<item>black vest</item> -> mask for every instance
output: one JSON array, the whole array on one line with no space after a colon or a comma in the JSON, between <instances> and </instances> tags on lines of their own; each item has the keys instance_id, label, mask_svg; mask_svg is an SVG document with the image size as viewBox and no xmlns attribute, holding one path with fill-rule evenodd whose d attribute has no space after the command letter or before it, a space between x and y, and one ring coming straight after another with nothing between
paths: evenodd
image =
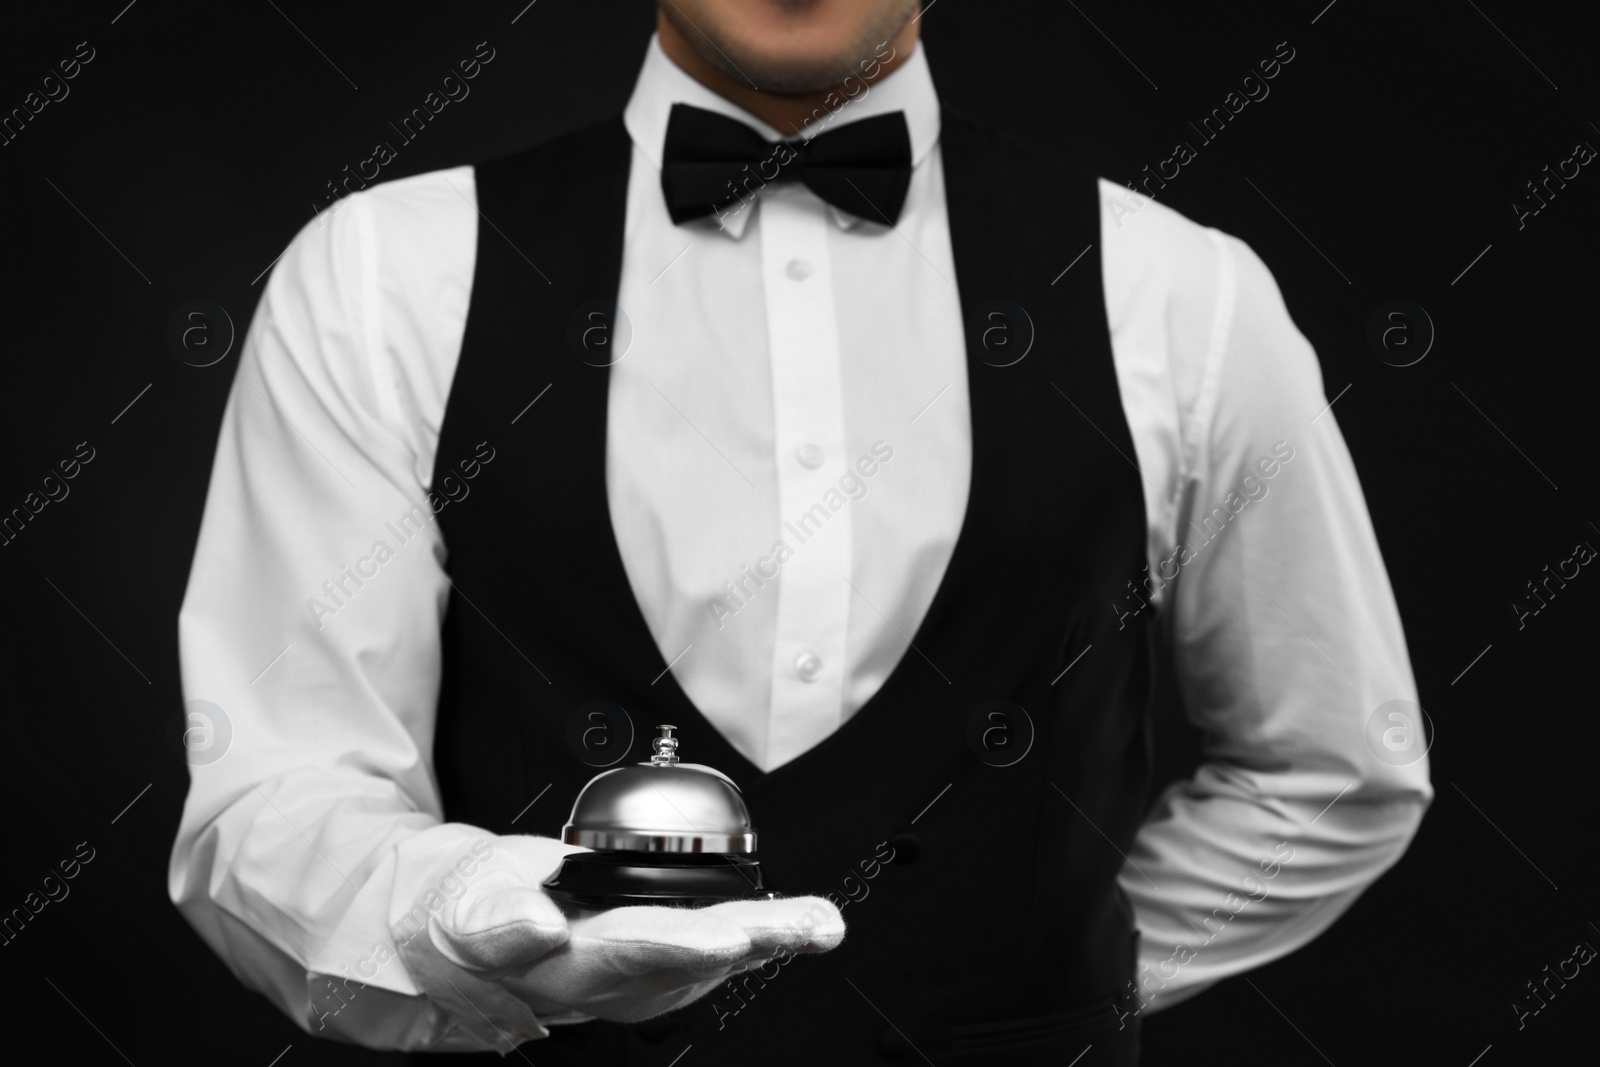
<instances>
[{"instance_id":1,"label":"black vest","mask_svg":"<svg viewBox=\"0 0 1600 1067\"><path fill-rule=\"evenodd\" d=\"M436 488L486 441L496 457L440 515L454 589L448 607L434 759L446 817L501 833L558 835L576 794L597 771L568 744L573 713L596 700L622 706L638 727L628 759L644 760L654 723L674 722L697 760L726 772L742 789L760 836L759 859L773 889L845 900L846 940L835 952L769 965L666 1017L630 1027L599 1022L561 1028L525 1049L538 1064L666 1064L691 1043L687 1067L721 1064L850 1064L905 1057L943 1063L1067 1063L1092 1044L1081 1064L1135 1062L1137 1017L1118 1018L1113 1001L1134 973L1133 915L1115 880L1146 809L1149 768L1149 612L1123 619L1113 607L1144 568L1146 512L1114 371L1101 278L1096 178L1061 166L946 109L941 136L953 247L967 340L973 450L969 506L945 576L908 650L879 691L830 738L768 774L726 742L677 685L633 596L611 527L605 482L608 370L576 356L571 331L618 294L631 144L619 118L477 168L480 224L475 281L463 345L439 441ZM1031 350L1008 364L1032 328ZM1011 329L1008 349L990 332Z\"/></svg>"}]
</instances>

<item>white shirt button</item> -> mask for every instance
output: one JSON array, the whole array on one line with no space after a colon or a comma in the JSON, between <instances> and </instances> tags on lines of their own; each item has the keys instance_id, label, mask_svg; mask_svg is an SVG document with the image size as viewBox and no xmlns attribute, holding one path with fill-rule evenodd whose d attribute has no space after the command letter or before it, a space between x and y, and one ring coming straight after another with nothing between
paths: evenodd
<instances>
[{"instance_id":1,"label":"white shirt button","mask_svg":"<svg viewBox=\"0 0 1600 1067\"><path fill-rule=\"evenodd\" d=\"M799 446L796 450L796 457L803 466L810 469L815 469L821 466L824 460L824 452L819 446L813 443L807 443Z\"/></svg>"},{"instance_id":2,"label":"white shirt button","mask_svg":"<svg viewBox=\"0 0 1600 1067\"><path fill-rule=\"evenodd\" d=\"M796 661L796 673L801 680L809 683L814 681L821 675L823 665L821 659L813 653L808 652L800 655Z\"/></svg>"},{"instance_id":3,"label":"white shirt button","mask_svg":"<svg viewBox=\"0 0 1600 1067\"><path fill-rule=\"evenodd\" d=\"M793 280L805 280L812 272L812 267L810 263L801 259L792 259L787 263L786 270L787 275Z\"/></svg>"}]
</instances>

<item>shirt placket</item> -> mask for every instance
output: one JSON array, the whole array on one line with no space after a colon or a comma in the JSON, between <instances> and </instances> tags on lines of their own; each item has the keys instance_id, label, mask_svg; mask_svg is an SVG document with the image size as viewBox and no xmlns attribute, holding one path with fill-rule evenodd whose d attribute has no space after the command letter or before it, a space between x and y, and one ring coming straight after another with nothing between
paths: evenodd
<instances>
[{"instance_id":1,"label":"shirt placket","mask_svg":"<svg viewBox=\"0 0 1600 1067\"><path fill-rule=\"evenodd\" d=\"M775 456L780 510L773 534L789 551L777 548L756 567L779 575L766 766L770 769L789 761L829 736L840 724L852 566L852 524L849 504L838 491L837 478L847 462L839 342L825 205L807 191L792 187L769 190L761 202L759 227L773 395Z\"/></svg>"}]
</instances>

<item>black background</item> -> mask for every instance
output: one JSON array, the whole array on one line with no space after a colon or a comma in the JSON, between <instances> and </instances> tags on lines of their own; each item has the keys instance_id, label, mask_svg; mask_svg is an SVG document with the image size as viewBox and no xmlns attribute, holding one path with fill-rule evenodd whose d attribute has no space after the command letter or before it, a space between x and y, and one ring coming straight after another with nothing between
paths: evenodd
<instances>
[{"instance_id":1,"label":"black background","mask_svg":"<svg viewBox=\"0 0 1600 1067\"><path fill-rule=\"evenodd\" d=\"M1147 1020L1147 1064L1234 1057L1277 1064L1558 1062L1582 1048L1600 1000L1600 974L1586 969L1519 1032L1509 1000L1582 938L1600 946L1592 717L1600 577L1588 567L1520 631L1508 600L1583 539L1600 546L1594 455L1594 257L1600 169L1589 165L1520 230L1509 199L1583 139L1598 147L1594 5L1505 3L1196 3L1157 10L1088 0L1072 5L936 0L922 27L942 96L976 117L1124 181L1155 162L1257 62L1288 40L1296 59L1161 195L1168 205L1246 240L1273 269L1297 323L1316 348L1357 464L1402 612L1423 702L1435 726L1435 802L1406 858L1311 947ZM97 55L0 155L5 223L2 511L10 512L80 440L97 450L92 463L0 553L6 639L5 912L83 840L97 856L0 954L10 1034L45 1040L49 1059L113 1063L228 1062L289 1065L379 1058L309 1038L230 976L168 904L164 872L187 781L163 734L179 703L175 624L236 349L213 367L186 366L166 344L168 316L192 298L222 305L242 335L270 265L345 164L355 165L454 63L486 39L498 52L471 89L382 172L387 179L505 153L621 109L654 20L649 3L502 0L482 5L105 2L7 12L0 42L0 108L16 107L41 76L86 39ZM1382 363L1364 341L1370 313L1393 298L1424 306L1438 331L1428 358L1404 369ZM1174 726L1162 754L1169 775L1182 771L1195 740Z\"/></svg>"}]
</instances>

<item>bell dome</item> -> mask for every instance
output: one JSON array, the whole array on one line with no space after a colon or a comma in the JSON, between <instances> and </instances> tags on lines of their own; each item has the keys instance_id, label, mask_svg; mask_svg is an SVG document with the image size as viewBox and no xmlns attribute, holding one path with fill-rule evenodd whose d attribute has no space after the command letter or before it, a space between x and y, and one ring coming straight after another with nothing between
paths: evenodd
<instances>
[{"instance_id":1,"label":"bell dome","mask_svg":"<svg viewBox=\"0 0 1600 1067\"><path fill-rule=\"evenodd\" d=\"M649 762L614 768L593 778L578 795L562 835L563 842L601 850L696 853L750 854L756 851L756 835L743 797L731 778L708 766L679 762L673 725L662 725L662 736L653 739L654 754Z\"/></svg>"},{"instance_id":2,"label":"bell dome","mask_svg":"<svg viewBox=\"0 0 1600 1067\"><path fill-rule=\"evenodd\" d=\"M771 899L774 894L764 886L760 863L755 859L756 837L744 799L732 779L708 766L679 763L673 725L662 725L649 762L611 769L590 780L576 798L561 840L592 850L568 855L542 886L562 906L582 910L630 905L663 904L695 906L737 899Z\"/></svg>"}]
</instances>

